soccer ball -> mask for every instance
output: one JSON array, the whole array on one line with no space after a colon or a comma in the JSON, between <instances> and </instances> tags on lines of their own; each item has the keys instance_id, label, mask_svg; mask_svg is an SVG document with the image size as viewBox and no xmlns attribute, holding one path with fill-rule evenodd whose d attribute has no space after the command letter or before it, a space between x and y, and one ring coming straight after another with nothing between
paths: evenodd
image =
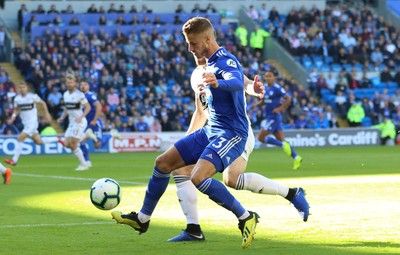
<instances>
[{"instance_id":1,"label":"soccer ball","mask_svg":"<svg viewBox=\"0 0 400 255\"><path fill-rule=\"evenodd\" d=\"M99 209L104 210L109 210L114 208L120 203L121 199L121 189L119 185L115 180L108 178L103 178L98 180L92 185L90 193L90 198L93 205Z\"/></svg>"}]
</instances>

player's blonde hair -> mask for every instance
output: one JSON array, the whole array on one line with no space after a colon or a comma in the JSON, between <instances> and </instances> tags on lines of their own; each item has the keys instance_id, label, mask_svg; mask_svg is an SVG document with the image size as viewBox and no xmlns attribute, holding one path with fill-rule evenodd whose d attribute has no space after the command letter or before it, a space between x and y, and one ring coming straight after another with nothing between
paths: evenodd
<instances>
[{"instance_id":1,"label":"player's blonde hair","mask_svg":"<svg viewBox=\"0 0 400 255\"><path fill-rule=\"evenodd\" d=\"M194 17L196 18L189 19L182 27L182 32L186 35L195 33L196 34L200 34L205 32L209 32L211 34L215 37L215 32L214 28L209 19L202 17Z\"/></svg>"},{"instance_id":2,"label":"player's blonde hair","mask_svg":"<svg viewBox=\"0 0 400 255\"><path fill-rule=\"evenodd\" d=\"M68 73L65 78L67 79L65 80L71 80L76 81L76 79L75 75L74 75L70 73Z\"/></svg>"}]
</instances>

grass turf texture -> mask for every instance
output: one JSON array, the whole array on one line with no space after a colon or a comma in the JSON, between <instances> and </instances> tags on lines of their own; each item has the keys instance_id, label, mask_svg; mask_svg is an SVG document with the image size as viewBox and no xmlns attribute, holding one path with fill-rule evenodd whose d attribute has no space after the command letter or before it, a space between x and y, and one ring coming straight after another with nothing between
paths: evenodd
<instances>
[{"instance_id":1,"label":"grass turf texture","mask_svg":"<svg viewBox=\"0 0 400 255\"><path fill-rule=\"evenodd\" d=\"M167 239L179 234L185 226L185 221L176 197L176 188L172 181L156 209L148 232L140 236L129 227L115 224L108 211L97 210L90 202L89 195L91 185L99 178L109 177L118 181L122 188L122 202L116 209L126 212L135 209L139 211L156 153L92 154L93 166L90 171L80 172L72 171L79 164L73 155L49 156L23 156L16 168L10 185L0 185L1 208L0 213L0 254L175 254L302 254L306 255L353 254L400 254L400 204L399 199L400 173L399 147L343 147L339 148L317 148L297 149L305 161L299 171L292 171L292 161L279 149L254 151L250 159L247 172L257 172L292 187L302 186L307 192L312 214L307 222L302 222L294 207L279 196L269 196L231 190L246 208L257 211L262 216L253 245L245 250L241 250L241 238L234 215L210 201L205 195L199 193L200 220L207 240L203 242L185 243L166 243Z\"/></svg>"}]
</instances>

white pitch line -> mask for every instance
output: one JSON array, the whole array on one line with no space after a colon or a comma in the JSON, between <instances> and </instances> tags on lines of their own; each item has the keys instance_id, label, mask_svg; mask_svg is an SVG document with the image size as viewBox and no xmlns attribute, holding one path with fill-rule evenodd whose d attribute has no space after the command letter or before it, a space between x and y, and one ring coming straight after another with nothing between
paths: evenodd
<instances>
[{"instance_id":1,"label":"white pitch line","mask_svg":"<svg viewBox=\"0 0 400 255\"><path fill-rule=\"evenodd\" d=\"M32 177L39 178L61 179L64 180L83 181L95 181L99 178L89 178L77 177L63 176L47 175L37 174L21 173L17 173L13 172L13 175L18 176ZM118 183L129 184L138 185L142 185L148 183L142 182L123 181L118 181ZM148 178L150 177L145 177Z\"/></svg>"},{"instance_id":2,"label":"white pitch line","mask_svg":"<svg viewBox=\"0 0 400 255\"><path fill-rule=\"evenodd\" d=\"M85 222L81 223L72 223L54 224L30 224L12 225L7 225L1 226L0 224L0 229L11 228L15 228L38 227L65 227L72 226L91 225L100 225L113 224L113 222Z\"/></svg>"},{"instance_id":3,"label":"white pitch line","mask_svg":"<svg viewBox=\"0 0 400 255\"><path fill-rule=\"evenodd\" d=\"M350 202L369 203L373 202L374 203L386 203L393 204L400 203L399 201L378 200L356 199L339 197L323 196L313 195L309 195L311 196L306 196L308 197L320 199L333 200Z\"/></svg>"}]
</instances>

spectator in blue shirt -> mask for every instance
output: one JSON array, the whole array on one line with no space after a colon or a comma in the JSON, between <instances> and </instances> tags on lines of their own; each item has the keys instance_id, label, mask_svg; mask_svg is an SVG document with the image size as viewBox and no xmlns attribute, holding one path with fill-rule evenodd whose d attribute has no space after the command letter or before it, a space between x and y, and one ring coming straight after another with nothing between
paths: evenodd
<instances>
[{"instance_id":1,"label":"spectator in blue shirt","mask_svg":"<svg viewBox=\"0 0 400 255\"><path fill-rule=\"evenodd\" d=\"M308 124L306 119L305 118L305 117L302 113L301 116L300 114L295 122L295 128L298 129L306 129Z\"/></svg>"},{"instance_id":2,"label":"spectator in blue shirt","mask_svg":"<svg viewBox=\"0 0 400 255\"><path fill-rule=\"evenodd\" d=\"M143 120L143 116L140 116L138 119L138 120L135 124L136 131L139 132L147 132L149 131L149 127L147 123Z\"/></svg>"}]
</instances>

